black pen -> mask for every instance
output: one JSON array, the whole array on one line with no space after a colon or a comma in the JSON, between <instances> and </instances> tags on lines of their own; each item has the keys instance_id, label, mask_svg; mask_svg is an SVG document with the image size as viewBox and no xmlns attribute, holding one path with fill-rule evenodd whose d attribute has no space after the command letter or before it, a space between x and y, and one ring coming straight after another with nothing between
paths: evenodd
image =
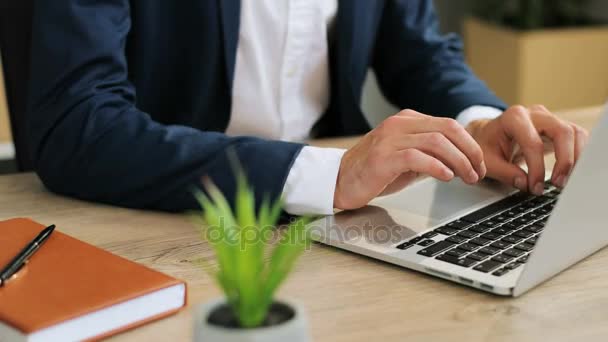
<instances>
[{"instance_id":1,"label":"black pen","mask_svg":"<svg viewBox=\"0 0 608 342\"><path fill-rule=\"evenodd\" d=\"M21 268L28 260L41 246L49 237L55 229L55 225L51 225L40 232L38 236L34 239L12 259L4 269L0 273L0 287L4 285L14 274L18 272Z\"/></svg>"}]
</instances>

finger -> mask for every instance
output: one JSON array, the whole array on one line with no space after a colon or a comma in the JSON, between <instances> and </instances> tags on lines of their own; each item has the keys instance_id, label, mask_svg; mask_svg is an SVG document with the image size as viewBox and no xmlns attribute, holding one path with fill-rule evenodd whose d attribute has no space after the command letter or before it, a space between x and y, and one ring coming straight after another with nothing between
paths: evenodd
<instances>
[{"instance_id":1,"label":"finger","mask_svg":"<svg viewBox=\"0 0 608 342\"><path fill-rule=\"evenodd\" d=\"M582 152L588 141L589 137L588 131L581 127L575 124L571 124L574 130L575 134L575 164L579 158L582 153Z\"/></svg>"},{"instance_id":2,"label":"finger","mask_svg":"<svg viewBox=\"0 0 608 342\"><path fill-rule=\"evenodd\" d=\"M436 132L442 134L452 142L452 144L466 156L477 174L478 179L483 179L487 171L483 156L482 149L472 136L455 120L446 118L439 118L423 115L415 115L407 116L407 121L408 133L412 134Z\"/></svg>"},{"instance_id":3,"label":"finger","mask_svg":"<svg viewBox=\"0 0 608 342\"><path fill-rule=\"evenodd\" d=\"M527 174L519 166L508 161L498 154L486 154L486 162L488 165L488 177L489 177L505 184L509 184L522 191L528 191L528 187Z\"/></svg>"},{"instance_id":4,"label":"finger","mask_svg":"<svg viewBox=\"0 0 608 342\"><path fill-rule=\"evenodd\" d=\"M530 118L528 110L521 106L513 106L499 118L502 122L506 132L520 147L528 168L528 175L527 180L528 190L537 195L542 195L544 188L545 165L544 164L544 144L533 123Z\"/></svg>"},{"instance_id":5,"label":"finger","mask_svg":"<svg viewBox=\"0 0 608 342\"><path fill-rule=\"evenodd\" d=\"M416 149L406 149L398 152L397 155L398 166L400 173L414 172L428 175L432 177L446 182L452 180L454 177L454 173L443 163L437 159Z\"/></svg>"},{"instance_id":6,"label":"finger","mask_svg":"<svg viewBox=\"0 0 608 342\"><path fill-rule=\"evenodd\" d=\"M563 187L574 166L575 158L575 133L573 127L553 115L542 112L534 112L530 115L537 130L542 136L546 136L552 140L555 151L556 162L554 166L551 180L553 184L559 187Z\"/></svg>"},{"instance_id":7,"label":"finger","mask_svg":"<svg viewBox=\"0 0 608 342\"><path fill-rule=\"evenodd\" d=\"M431 133L422 133L410 135L403 138L403 144L408 146L402 146L401 149L410 148L415 148L438 159L451 169L452 171L466 183L473 184L479 181L479 176L466 155L461 151L445 136L437 132Z\"/></svg>"},{"instance_id":8,"label":"finger","mask_svg":"<svg viewBox=\"0 0 608 342\"><path fill-rule=\"evenodd\" d=\"M541 112L543 113L552 115L552 113L543 105L538 104L530 107L529 110L532 112Z\"/></svg>"},{"instance_id":9,"label":"finger","mask_svg":"<svg viewBox=\"0 0 608 342\"><path fill-rule=\"evenodd\" d=\"M415 181L418 176L418 174L414 172L407 172L402 174L398 177L385 188L380 195L383 196L395 193L403 189L409 185L414 181Z\"/></svg>"}]
</instances>

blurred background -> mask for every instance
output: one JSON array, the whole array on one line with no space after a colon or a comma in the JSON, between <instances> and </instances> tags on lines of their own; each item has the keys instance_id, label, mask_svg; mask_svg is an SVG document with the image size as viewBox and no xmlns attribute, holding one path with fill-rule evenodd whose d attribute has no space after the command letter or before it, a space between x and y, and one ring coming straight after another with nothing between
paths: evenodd
<instances>
[{"instance_id":1,"label":"blurred background","mask_svg":"<svg viewBox=\"0 0 608 342\"><path fill-rule=\"evenodd\" d=\"M459 33L465 42L465 53L467 60L477 75L489 85L506 103L527 105L542 103L554 111L600 105L608 101L608 0L434 0L443 31ZM369 73L362 104L370 122L375 124L398 111L383 99L378 90L373 73Z\"/></svg>"},{"instance_id":2,"label":"blurred background","mask_svg":"<svg viewBox=\"0 0 608 342\"><path fill-rule=\"evenodd\" d=\"M608 100L608 15L608 0L434 0L443 31L461 34L465 43L465 55L473 70L508 103L530 104L542 103L555 111L599 105ZM15 172L14 149L11 140L10 126L2 75L0 67L0 173ZM377 87L373 73L369 72L361 105L373 125L398 111L384 100Z\"/></svg>"}]
</instances>

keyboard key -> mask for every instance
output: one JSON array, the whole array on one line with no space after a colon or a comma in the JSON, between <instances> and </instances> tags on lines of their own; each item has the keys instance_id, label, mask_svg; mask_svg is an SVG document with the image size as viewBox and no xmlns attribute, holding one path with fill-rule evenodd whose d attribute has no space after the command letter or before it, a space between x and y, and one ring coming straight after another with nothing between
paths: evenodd
<instances>
[{"instance_id":1,"label":"keyboard key","mask_svg":"<svg viewBox=\"0 0 608 342\"><path fill-rule=\"evenodd\" d=\"M431 232L428 232L422 235L423 238L429 239L434 237L438 235L438 233L434 231L429 231Z\"/></svg>"},{"instance_id":2,"label":"keyboard key","mask_svg":"<svg viewBox=\"0 0 608 342\"><path fill-rule=\"evenodd\" d=\"M476 252L468 255L467 258L469 258L478 261L482 261L490 257L490 255L485 254Z\"/></svg>"},{"instance_id":3,"label":"keyboard key","mask_svg":"<svg viewBox=\"0 0 608 342\"><path fill-rule=\"evenodd\" d=\"M469 253L469 251L457 248L454 248L445 253L448 255L460 258L461 257Z\"/></svg>"},{"instance_id":4,"label":"keyboard key","mask_svg":"<svg viewBox=\"0 0 608 342\"><path fill-rule=\"evenodd\" d=\"M405 250L410 248L415 245L408 242L401 244L396 247L397 248L403 250Z\"/></svg>"},{"instance_id":5,"label":"keyboard key","mask_svg":"<svg viewBox=\"0 0 608 342\"><path fill-rule=\"evenodd\" d=\"M481 246L483 246L491 242L491 240L485 239L481 237L477 237L469 241L471 243Z\"/></svg>"},{"instance_id":6,"label":"keyboard key","mask_svg":"<svg viewBox=\"0 0 608 342\"><path fill-rule=\"evenodd\" d=\"M508 210L508 211L502 213L501 215L511 218L514 218L520 215L518 212L512 210Z\"/></svg>"},{"instance_id":7,"label":"keyboard key","mask_svg":"<svg viewBox=\"0 0 608 342\"><path fill-rule=\"evenodd\" d=\"M536 207L537 207L537 205L534 201L533 199L529 201L527 201L521 204L522 206L527 208L532 209Z\"/></svg>"},{"instance_id":8,"label":"keyboard key","mask_svg":"<svg viewBox=\"0 0 608 342\"><path fill-rule=\"evenodd\" d=\"M511 231L516 230L520 228L520 225L517 225L512 223L508 223L504 225L499 228L505 229Z\"/></svg>"},{"instance_id":9,"label":"keyboard key","mask_svg":"<svg viewBox=\"0 0 608 342\"><path fill-rule=\"evenodd\" d=\"M480 264L473 268L475 270L486 273L490 272L502 266L503 264L492 260L488 260Z\"/></svg>"},{"instance_id":10,"label":"keyboard key","mask_svg":"<svg viewBox=\"0 0 608 342\"><path fill-rule=\"evenodd\" d=\"M523 240L522 238L514 235L510 235L505 237L500 241L502 241L508 243L514 244L519 242Z\"/></svg>"},{"instance_id":11,"label":"keyboard key","mask_svg":"<svg viewBox=\"0 0 608 342\"><path fill-rule=\"evenodd\" d=\"M467 230L472 231L478 233L484 233L492 229L492 228L485 226L481 225L478 225L471 227Z\"/></svg>"},{"instance_id":12,"label":"keyboard key","mask_svg":"<svg viewBox=\"0 0 608 342\"><path fill-rule=\"evenodd\" d=\"M477 250L480 246L470 243L465 243L458 246L459 248L470 252Z\"/></svg>"},{"instance_id":13,"label":"keyboard key","mask_svg":"<svg viewBox=\"0 0 608 342\"><path fill-rule=\"evenodd\" d=\"M451 242L452 242L456 244L459 244L464 242L468 240L469 239L456 235L452 236L451 236L445 240Z\"/></svg>"},{"instance_id":14,"label":"keyboard key","mask_svg":"<svg viewBox=\"0 0 608 342\"><path fill-rule=\"evenodd\" d=\"M490 246L494 248L501 249L501 250L504 249L511 247L512 244L504 242L505 241L497 241L493 243Z\"/></svg>"},{"instance_id":15,"label":"keyboard key","mask_svg":"<svg viewBox=\"0 0 608 342\"><path fill-rule=\"evenodd\" d=\"M497 276L502 276L506 274L512 270L506 268L502 268L492 273L492 275Z\"/></svg>"},{"instance_id":16,"label":"keyboard key","mask_svg":"<svg viewBox=\"0 0 608 342\"><path fill-rule=\"evenodd\" d=\"M459 258L445 254L439 256L435 259L440 260L446 262L464 267L469 267L477 263L477 261L472 259L466 258Z\"/></svg>"},{"instance_id":17,"label":"keyboard key","mask_svg":"<svg viewBox=\"0 0 608 342\"><path fill-rule=\"evenodd\" d=\"M506 228L500 227L495 229L494 229L489 233L501 235L506 235L511 233L509 232L513 231Z\"/></svg>"},{"instance_id":18,"label":"keyboard key","mask_svg":"<svg viewBox=\"0 0 608 342\"><path fill-rule=\"evenodd\" d=\"M512 210L520 214L527 212L529 209L529 208L523 205L518 205L511 209Z\"/></svg>"},{"instance_id":19,"label":"keyboard key","mask_svg":"<svg viewBox=\"0 0 608 342\"><path fill-rule=\"evenodd\" d=\"M446 225L448 227L456 229L461 230L467 227L471 226L471 223L465 221L457 220L458 221L454 221Z\"/></svg>"},{"instance_id":20,"label":"keyboard key","mask_svg":"<svg viewBox=\"0 0 608 342\"><path fill-rule=\"evenodd\" d=\"M528 226L524 229L526 230L534 233L538 233L542 231L544 228L544 227L534 224L529 226Z\"/></svg>"},{"instance_id":21,"label":"keyboard key","mask_svg":"<svg viewBox=\"0 0 608 342\"><path fill-rule=\"evenodd\" d=\"M498 215L492 218L492 220L502 223L506 222L507 221L511 219L508 216L504 215L500 214L502 215Z\"/></svg>"},{"instance_id":22,"label":"keyboard key","mask_svg":"<svg viewBox=\"0 0 608 342\"><path fill-rule=\"evenodd\" d=\"M521 263L525 263L527 262L529 258L529 254L528 254L526 255L525 255L517 260L517 261Z\"/></svg>"},{"instance_id":23,"label":"keyboard key","mask_svg":"<svg viewBox=\"0 0 608 342\"><path fill-rule=\"evenodd\" d=\"M496 214L513 206L531 197L530 195L521 192L514 195L505 198L497 202L487 206L470 214L466 216L461 218L461 220L474 223L480 222L484 219Z\"/></svg>"},{"instance_id":24,"label":"keyboard key","mask_svg":"<svg viewBox=\"0 0 608 342\"><path fill-rule=\"evenodd\" d=\"M514 257L514 258L522 256L525 252L521 250L513 248L504 252L504 254Z\"/></svg>"},{"instance_id":25,"label":"keyboard key","mask_svg":"<svg viewBox=\"0 0 608 342\"><path fill-rule=\"evenodd\" d=\"M500 252L500 250L492 247L485 247L481 249L480 248L479 252L487 254L492 255L496 254Z\"/></svg>"},{"instance_id":26,"label":"keyboard key","mask_svg":"<svg viewBox=\"0 0 608 342\"><path fill-rule=\"evenodd\" d=\"M452 228L446 227L441 227L434 230L436 232L445 235L452 235L458 233L458 230Z\"/></svg>"},{"instance_id":27,"label":"keyboard key","mask_svg":"<svg viewBox=\"0 0 608 342\"><path fill-rule=\"evenodd\" d=\"M527 243L534 245L537 243L538 237L536 236L534 237L532 237L526 240Z\"/></svg>"},{"instance_id":28,"label":"keyboard key","mask_svg":"<svg viewBox=\"0 0 608 342\"><path fill-rule=\"evenodd\" d=\"M534 249L534 245L526 243L523 243L516 245L514 248L525 251L525 252L529 252L533 250Z\"/></svg>"},{"instance_id":29,"label":"keyboard key","mask_svg":"<svg viewBox=\"0 0 608 342\"><path fill-rule=\"evenodd\" d=\"M519 218L518 218L513 221L512 222L517 225L521 226L526 225L532 222L533 221L528 219L524 216Z\"/></svg>"},{"instance_id":30,"label":"keyboard key","mask_svg":"<svg viewBox=\"0 0 608 342\"><path fill-rule=\"evenodd\" d=\"M498 227L501 223L497 221L492 220L488 220L481 223L481 225L483 225L487 227L493 228Z\"/></svg>"},{"instance_id":31,"label":"keyboard key","mask_svg":"<svg viewBox=\"0 0 608 342\"><path fill-rule=\"evenodd\" d=\"M546 204L540 209L547 210L550 214L554 208L554 203L552 202L550 202Z\"/></svg>"},{"instance_id":32,"label":"keyboard key","mask_svg":"<svg viewBox=\"0 0 608 342\"><path fill-rule=\"evenodd\" d=\"M513 270L521 266L523 264L518 262L513 262L513 263L507 265L504 267L510 270Z\"/></svg>"},{"instance_id":33,"label":"keyboard key","mask_svg":"<svg viewBox=\"0 0 608 342\"><path fill-rule=\"evenodd\" d=\"M522 238L526 238L530 237L535 234L534 233L527 230L519 230L512 234L514 235Z\"/></svg>"},{"instance_id":34,"label":"keyboard key","mask_svg":"<svg viewBox=\"0 0 608 342\"><path fill-rule=\"evenodd\" d=\"M542 218L542 215L539 214L534 212L531 212L527 214L522 217L525 218L531 221L533 221Z\"/></svg>"},{"instance_id":35,"label":"keyboard key","mask_svg":"<svg viewBox=\"0 0 608 342\"><path fill-rule=\"evenodd\" d=\"M555 190L545 194L544 196L548 197L546 198L554 199L558 197L559 195L559 193L555 192Z\"/></svg>"},{"instance_id":36,"label":"keyboard key","mask_svg":"<svg viewBox=\"0 0 608 342\"><path fill-rule=\"evenodd\" d=\"M424 239L421 237L416 237L412 239L408 241L408 242L412 244L416 244Z\"/></svg>"},{"instance_id":37,"label":"keyboard key","mask_svg":"<svg viewBox=\"0 0 608 342\"><path fill-rule=\"evenodd\" d=\"M536 212L542 215L546 215L550 213L551 211L548 209L543 207L538 209L534 212Z\"/></svg>"},{"instance_id":38,"label":"keyboard key","mask_svg":"<svg viewBox=\"0 0 608 342\"><path fill-rule=\"evenodd\" d=\"M543 195L533 199L534 200L530 200L535 204L535 206L539 207L551 201L552 199L548 197Z\"/></svg>"},{"instance_id":39,"label":"keyboard key","mask_svg":"<svg viewBox=\"0 0 608 342\"><path fill-rule=\"evenodd\" d=\"M436 242L432 240L423 240L418 243L419 246L423 246L424 247L432 245L432 244Z\"/></svg>"},{"instance_id":40,"label":"keyboard key","mask_svg":"<svg viewBox=\"0 0 608 342\"><path fill-rule=\"evenodd\" d=\"M419 255L427 256L428 257L432 257L455 245L454 243L444 240L439 242L438 242L418 252Z\"/></svg>"},{"instance_id":41,"label":"keyboard key","mask_svg":"<svg viewBox=\"0 0 608 342\"><path fill-rule=\"evenodd\" d=\"M481 235L482 238L490 240L496 240L500 238L501 238L502 235L500 235L492 233L488 233Z\"/></svg>"},{"instance_id":42,"label":"keyboard key","mask_svg":"<svg viewBox=\"0 0 608 342\"><path fill-rule=\"evenodd\" d=\"M492 260L505 264L509 262L514 259L513 257L508 255L502 254L501 254L492 258Z\"/></svg>"},{"instance_id":43,"label":"keyboard key","mask_svg":"<svg viewBox=\"0 0 608 342\"><path fill-rule=\"evenodd\" d=\"M479 235L480 234L469 230L464 230L466 231L462 231L457 234L459 236L467 238L473 238Z\"/></svg>"}]
</instances>

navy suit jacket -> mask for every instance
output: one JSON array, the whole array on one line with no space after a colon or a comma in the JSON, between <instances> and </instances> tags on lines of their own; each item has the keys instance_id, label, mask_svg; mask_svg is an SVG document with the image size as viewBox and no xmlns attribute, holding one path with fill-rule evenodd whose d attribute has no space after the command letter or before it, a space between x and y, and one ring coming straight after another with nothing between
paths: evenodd
<instances>
[{"instance_id":1,"label":"navy suit jacket","mask_svg":"<svg viewBox=\"0 0 608 342\"><path fill-rule=\"evenodd\" d=\"M190 190L206 174L232 199L235 186L227 151L233 148L243 165L260 201L263 195L280 196L286 176L303 145L248 137L228 137L222 134L229 122L232 84L239 28L240 0L52 0L36 0L34 9L31 72L28 107L28 134L35 169L46 186L53 191L75 197L129 207L178 211L197 207ZM359 106L362 89L368 68L373 67L385 96L396 106L449 117L472 105L505 106L463 63L461 41L454 35L441 35L431 0L341 0L333 33L330 39L331 104L313 130L317 136L362 134L371 129Z\"/></svg>"}]
</instances>

